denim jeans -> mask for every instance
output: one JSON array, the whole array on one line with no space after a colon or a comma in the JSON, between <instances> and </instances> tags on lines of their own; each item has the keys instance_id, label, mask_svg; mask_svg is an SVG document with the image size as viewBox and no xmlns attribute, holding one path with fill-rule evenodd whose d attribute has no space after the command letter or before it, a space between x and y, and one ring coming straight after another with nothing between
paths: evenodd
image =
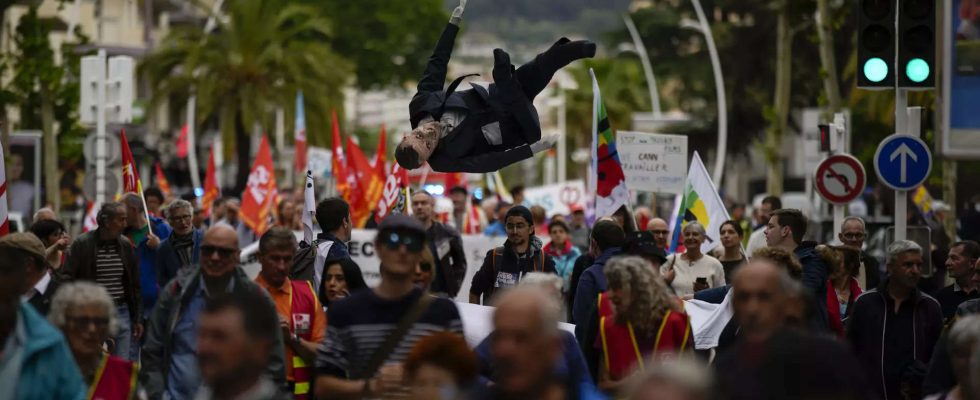
<instances>
[{"instance_id":1,"label":"denim jeans","mask_svg":"<svg viewBox=\"0 0 980 400\"><path fill-rule=\"evenodd\" d=\"M116 334L113 338L115 341L115 346L113 351L113 355L132 361L137 361L139 349L133 337L132 324L128 307L127 305L122 305L117 307L117 312L118 330Z\"/></svg>"}]
</instances>

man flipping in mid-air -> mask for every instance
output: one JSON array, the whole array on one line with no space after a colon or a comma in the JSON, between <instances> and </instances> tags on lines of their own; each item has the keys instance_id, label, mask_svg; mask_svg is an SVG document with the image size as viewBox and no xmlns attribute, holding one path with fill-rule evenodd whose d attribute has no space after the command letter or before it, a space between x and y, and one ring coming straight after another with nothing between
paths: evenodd
<instances>
[{"instance_id":1,"label":"man flipping in mid-air","mask_svg":"<svg viewBox=\"0 0 980 400\"><path fill-rule=\"evenodd\" d=\"M496 171L506 166L528 158L553 146L557 140L557 135L542 136L537 113L532 103L535 96L544 89L558 70L577 59L594 57L597 45L589 41L572 41L562 37L547 50L519 68L514 68L507 53L501 49L494 49L493 83L488 89L475 84L469 89L457 92L456 88L468 75L456 79L443 91L447 68L466 2L461 0L440 38L418 85L418 89L409 106L410 116L413 131L404 137L395 152L396 161L405 169L416 169L427 161L433 170L441 172L461 172L480 173Z\"/></svg>"}]
</instances>

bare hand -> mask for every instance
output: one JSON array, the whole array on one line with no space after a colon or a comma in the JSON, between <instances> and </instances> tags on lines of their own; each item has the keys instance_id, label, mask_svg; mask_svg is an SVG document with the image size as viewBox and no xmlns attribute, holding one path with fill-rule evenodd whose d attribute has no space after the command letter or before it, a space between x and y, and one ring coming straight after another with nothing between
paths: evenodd
<instances>
[{"instance_id":1,"label":"bare hand","mask_svg":"<svg viewBox=\"0 0 980 400\"><path fill-rule=\"evenodd\" d=\"M144 328L143 324L139 323L133 325L132 330L132 334L134 338L138 340L142 338L144 332Z\"/></svg>"},{"instance_id":2,"label":"bare hand","mask_svg":"<svg viewBox=\"0 0 980 400\"><path fill-rule=\"evenodd\" d=\"M676 273L674 269L672 267L662 274L664 280L668 285L671 284L675 277Z\"/></svg>"},{"instance_id":3,"label":"bare hand","mask_svg":"<svg viewBox=\"0 0 980 400\"><path fill-rule=\"evenodd\" d=\"M696 292L710 288L710 287L707 282L695 282L693 285L693 291Z\"/></svg>"},{"instance_id":4,"label":"bare hand","mask_svg":"<svg viewBox=\"0 0 980 400\"><path fill-rule=\"evenodd\" d=\"M60 251L66 251L69 245L70 239L67 235L68 234L63 234L62 237L57 240L53 246Z\"/></svg>"},{"instance_id":5,"label":"bare hand","mask_svg":"<svg viewBox=\"0 0 980 400\"><path fill-rule=\"evenodd\" d=\"M161 241L160 238L155 235L151 232L149 232L148 235L147 246L151 249L157 249L160 245Z\"/></svg>"},{"instance_id":6,"label":"bare hand","mask_svg":"<svg viewBox=\"0 0 980 400\"><path fill-rule=\"evenodd\" d=\"M291 334L291 332L289 324L287 320L283 318L280 317L280 327L283 333L284 337L288 338Z\"/></svg>"}]
</instances>

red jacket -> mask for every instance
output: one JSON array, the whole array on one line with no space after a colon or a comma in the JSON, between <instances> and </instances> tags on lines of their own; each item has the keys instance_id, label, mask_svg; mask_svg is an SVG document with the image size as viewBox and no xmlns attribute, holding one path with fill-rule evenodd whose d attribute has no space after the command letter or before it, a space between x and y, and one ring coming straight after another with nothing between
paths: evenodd
<instances>
[{"instance_id":1,"label":"red jacket","mask_svg":"<svg viewBox=\"0 0 980 400\"><path fill-rule=\"evenodd\" d=\"M826 302L828 313L829 326L838 336L843 338L845 333L842 319L850 316L850 312L855 300L862 292L858 282L854 277L849 280L850 291L850 295L845 313L845 315L841 315L839 302L833 282L828 279Z\"/></svg>"}]
</instances>

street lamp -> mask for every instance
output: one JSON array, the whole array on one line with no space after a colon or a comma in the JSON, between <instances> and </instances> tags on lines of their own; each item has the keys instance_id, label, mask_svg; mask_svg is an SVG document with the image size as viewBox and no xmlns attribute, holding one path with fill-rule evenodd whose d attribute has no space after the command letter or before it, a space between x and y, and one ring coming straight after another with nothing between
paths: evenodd
<instances>
[{"instance_id":1,"label":"street lamp","mask_svg":"<svg viewBox=\"0 0 980 400\"><path fill-rule=\"evenodd\" d=\"M655 78L650 60L638 31L634 23L627 13L623 19L634 43L631 49L628 44L623 44L619 46L619 51L631 51L636 53L640 59L644 72L651 100L651 104L654 117L658 118L662 115L662 111Z\"/></svg>"},{"instance_id":2,"label":"street lamp","mask_svg":"<svg viewBox=\"0 0 980 400\"><path fill-rule=\"evenodd\" d=\"M718 107L718 146L712 178L716 185L720 185L723 175L727 150L727 103L722 72L719 58L713 35L699 0L692 0L699 22L692 21L688 19L681 20L681 27L700 31L705 37L713 69Z\"/></svg>"}]
</instances>

